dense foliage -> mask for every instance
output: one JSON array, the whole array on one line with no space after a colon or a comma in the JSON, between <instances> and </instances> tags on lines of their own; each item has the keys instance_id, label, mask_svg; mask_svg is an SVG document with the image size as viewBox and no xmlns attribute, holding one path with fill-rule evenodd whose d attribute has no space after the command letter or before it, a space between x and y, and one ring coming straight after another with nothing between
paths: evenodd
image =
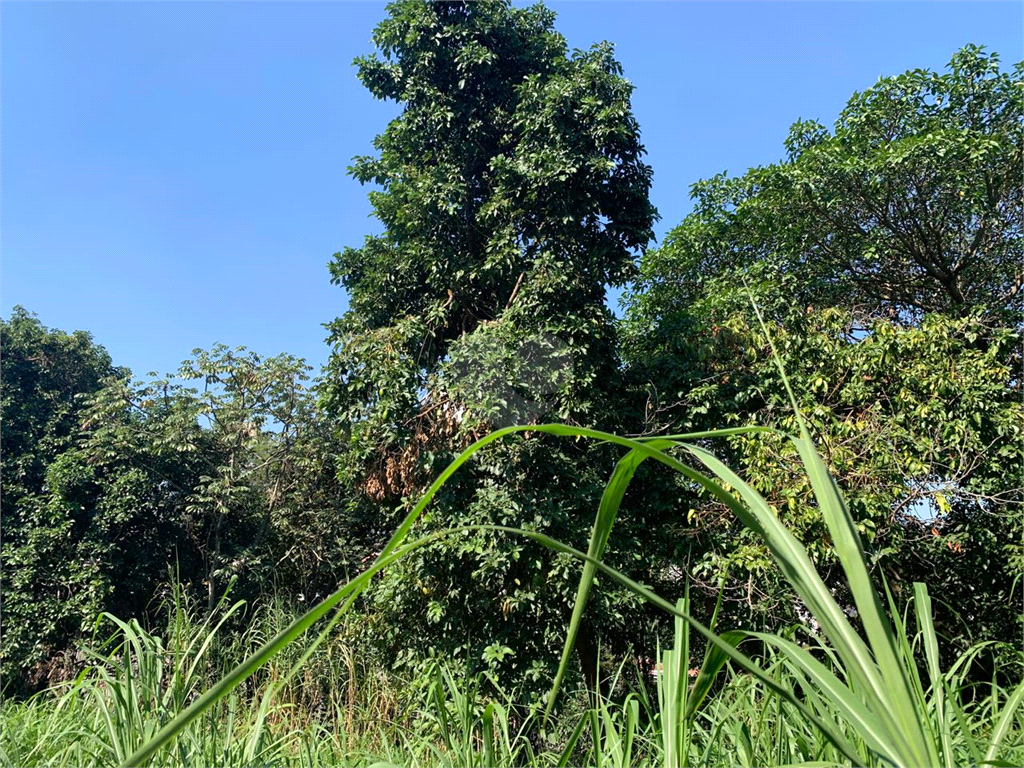
<instances>
[{"instance_id":1,"label":"dense foliage","mask_svg":"<svg viewBox=\"0 0 1024 768\"><path fill-rule=\"evenodd\" d=\"M704 282L759 263L799 278L790 288L799 306L848 306L875 316L881 311L908 322L926 312L961 313L975 306L1022 309L1022 156L1021 131L1024 65L1018 64L1012 73L1000 69L998 57L970 45L953 56L947 74L918 70L880 79L873 87L852 97L831 131L819 123L803 121L794 124L785 143L786 160L732 177L723 174L694 184L695 212L670 236L677 244L645 259L640 303L668 305L669 299L687 302ZM696 271L681 285L669 279L679 250L701 254L686 265Z\"/></svg>"},{"instance_id":2,"label":"dense foliage","mask_svg":"<svg viewBox=\"0 0 1024 768\"><path fill-rule=\"evenodd\" d=\"M379 156L357 158L351 174L381 187L369 195L384 232L334 256L331 275L348 290L350 309L330 326L334 348L324 381L324 403L348 438L338 471L353 497L352 524L365 530L367 556L379 549L403 509L458 449L493 426L554 420L614 426L623 400L611 313L604 303L606 285L620 285L634 273L634 255L647 245L656 213L647 199L651 178L629 103L631 90L608 44L570 53L553 26L554 14L541 6L519 9L509 3L395 3L373 35L379 54L356 61L360 78L374 96L399 102L404 110L374 142ZM502 667L518 681L547 679L573 591L573 568L537 546L468 532L464 540L425 552L390 571L372 597L373 627L404 659L442 653ZM578 542L611 466L604 449L559 445L539 438L495 447L440 500L424 527L485 523L525 525ZM626 624L621 609L607 605L593 621L616 627L621 640ZM588 671L596 662L594 637L581 649Z\"/></svg>"},{"instance_id":3,"label":"dense foliage","mask_svg":"<svg viewBox=\"0 0 1024 768\"><path fill-rule=\"evenodd\" d=\"M917 71L886 79L852 99L832 130L797 122L787 142L788 160L732 178L723 176L693 185L696 208L645 261L628 303L624 349L635 385L647 393L646 433L679 432L753 424L792 427L792 413L751 301L767 321L807 418L869 541L877 567L897 593L915 578L940 586L952 609L944 614L950 633L966 640L965 627L981 636L1008 639L1020 636L1021 492L1018 468L1024 458L1024 416L1021 411L1020 191L1024 183L1020 138L1021 90L993 57L969 47L954 55L948 75ZM691 495L687 550L678 554L709 587L728 566L732 596L771 624L799 614L768 565L767 553L710 501ZM745 437L732 440L727 456L773 503L824 565L833 555L819 515L781 445Z\"/></svg>"},{"instance_id":4,"label":"dense foliage","mask_svg":"<svg viewBox=\"0 0 1024 768\"><path fill-rule=\"evenodd\" d=\"M0 674L6 680L45 679L44 665L102 605L110 586L106 575L96 568L96 553L122 543L107 535L104 515L85 498L78 498L77 486L88 480L89 470L64 454L74 448L82 405L80 395L97 390L104 378L117 373L108 354L84 332L69 334L48 329L19 306L8 321L0 321L0 403L3 432L2 459L3 562L2 583L4 631L0 645ZM30 626L35 629L24 633L16 628Z\"/></svg>"},{"instance_id":5,"label":"dense foliage","mask_svg":"<svg viewBox=\"0 0 1024 768\"><path fill-rule=\"evenodd\" d=\"M288 356L266 359L242 350L200 350L177 371L176 380L132 381L127 370L111 368L109 356L82 332L71 336L44 328L20 309L2 327L4 334L4 592L3 675L13 690L61 680L82 666L69 642L83 635L100 611L142 617L153 614L155 598L169 579L202 596L211 610L229 584L237 582L235 592L250 597L269 592L277 578L296 591L332 586L344 570L329 557L340 545L332 530L335 481L329 455L330 435L320 426L311 393L303 386L308 366ZM201 390L184 382L201 381Z\"/></svg>"},{"instance_id":6,"label":"dense foliage","mask_svg":"<svg viewBox=\"0 0 1024 768\"><path fill-rule=\"evenodd\" d=\"M851 99L832 129L808 121L794 124L780 163L694 184L695 210L651 251L656 214L629 85L609 43L570 52L549 9L491 2L394 2L372 36L378 53L355 61L359 77L372 95L403 109L350 172L369 192L382 232L333 256L330 276L348 292L349 309L328 325L333 354L315 387L303 361L219 347L198 351L167 379L136 381L85 334L52 331L19 307L2 325L2 634L0 668L5 693L24 693L78 674L86 661L77 650L103 610L157 627L168 614L167 590L188 603L208 628L224 591L265 607L273 595L287 615L365 569L441 469L470 443L498 426L557 422L648 437L732 427L772 426L795 433L796 420L767 338L771 336L820 452L845 493L875 580L907 606L916 580L930 584L946 668L979 640L1018 642L1021 631L1023 413L1022 408L1022 66L1003 72L996 56L971 46L955 54L946 73L917 70L884 79ZM530 539L468 529L418 550L375 577L343 635L365 658L430 689L437 659L464 664L490 692L533 701L550 686L579 582L579 563ZM722 589L720 624L814 635L818 630L761 539L691 478L645 464L621 502L606 562L674 601L689 582L695 613L710 614ZM619 452L603 444L562 441L533 429L516 439L493 443L444 486L415 528L416 535L483 524L514 526L583 548ZM792 446L782 438L747 432L708 444L760 494L800 542L848 615L855 614L833 541ZM633 596L601 580L584 613L575 649L588 686L632 655L649 665L672 628ZM604 301L608 286L628 287L626 319L618 324ZM957 669L961 677L991 678L992 670L971 662ZM744 752L739 729L723 755ZM309 711L340 706L326 694Z\"/></svg>"}]
</instances>

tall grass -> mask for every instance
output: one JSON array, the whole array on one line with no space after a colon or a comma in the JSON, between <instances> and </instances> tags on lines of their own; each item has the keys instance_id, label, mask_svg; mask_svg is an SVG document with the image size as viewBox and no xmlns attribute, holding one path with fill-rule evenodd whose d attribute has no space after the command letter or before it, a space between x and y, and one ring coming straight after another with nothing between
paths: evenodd
<instances>
[{"instance_id":1,"label":"tall grass","mask_svg":"<svg viewBox=\"0 0 1024 768\"><path fill-rule=\"evenodd\" d=\"M642 685L626 666L609 687L615 696L593 698L582 689L572 690L560 714L546 723L547 740L537 738L544 710L524 711L487 674L471 675L438 663L415 681L401 681L364 660L342 633L312 655L302 677L283 682L302 649L286 649L238 689L191 723L152 759L160 766L355 766L359 765L460 766L588 765L661 767L672 766L831 764L849 762L821 732L754 677L730 666L711 693L699 677L690 683L683 660L690 645L689 624L677 618L672 643L660 653L661 669L652 686ZM77 680L59 690L22 703L6 702L0 710L0 764L7 766L104 766L116 763L116 755L165 723L174 709L158 702L178 687L188 699L196 694L203 678L183 679L191 667L212 675L242 659L253 644L288 620L287 610L274 603L245 615L246 631L225 631L231 622L203 620L203 611L184 611L159 632L147 632L135 622L103 621L115 636ZM969 751L970 740L984 737L1009 705L1008 692L995 686L976 693L974 703L962 710L962 723L949 711L950 741L956 764L981 764ZM794 688L800 679L782 654L768 648L760 664L777 685ZM990 644L979 644L946 671L943 689L954 695L964 688L968 665ZM823 699L814 705L853 742L859 736L833 703ZM1018 724L1008 737L1003 763L1021 764L1024 759ZM243 609L226 602L221 609L238 619ZM912 640L920 652L924 634L915 631ZM705 659L704 668L716 668L716 661Z\"/></svg>"},{"instance_id":2,"label":"tall grass","mask_svg":"<svg viewBox=\"0 0 1024 768\"><path fill-rule=\"evenodd\" d=\"M109 766L128 761L130 754L200 695L209 681L223 675L295 617L275 600L256 608L222 600L213 615L172 588L165 626L153 630L104 614L97 625L97 637L112 629L112 637L87 653L93 662L75 679L23 702L5 701L0 709L0 766ZM355 765L407 756L400 749L401 715L394 681L384 671L360 660L356 648L335 638L310 657L299 676L288 676L303 648L288 649L186 727L156 759L160 765L200 766L285 765Z\"/></svg>"}]
</instances>

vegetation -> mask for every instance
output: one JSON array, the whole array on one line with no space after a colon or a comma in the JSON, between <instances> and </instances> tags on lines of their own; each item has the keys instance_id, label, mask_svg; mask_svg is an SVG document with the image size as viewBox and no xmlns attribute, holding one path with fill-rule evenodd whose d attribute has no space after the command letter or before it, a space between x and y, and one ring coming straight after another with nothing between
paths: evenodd
<instances>
[{"instance_id":1,"label":"vegetation","mask_svg":"<svg viewBox=\"0 0 1024 768\"><path fill-rule=\"evenodd\" d=\"M73 460L81 410L79 396L96 391L105 377L118 373L105 351L93 344L87 333L66 334L47 329L20 307L0 327L0 376L3 437L2 478L3 535L2 550L2 581L4 629L0 643L1 674L8 688L43 683L56 654L79 632L82 622L103 608L112 586L110 570L97 566L97 555L105 550L117 553L123 541L108 532L107 517L116 510L99 510L77 495L77 486L90 480L91 471ZM146 515L132 503L129 508L136 514Z\"/></svg>"},{"instance_id":2,"label":"vegetation","mask_svg":"<svg viewBox=\"0 0 1024 768\"><path fill-rule=\"evenodd\" d=\"M379 54L355 62L369 92L404 109L351 171L369 193L383 232L333 256L331 275L350 295L349 311L329 325L333 355L315 384L302 360L219 347L198 351L168 378L135 380L85 334L50 330L20 307L0 327L3 534L0 759L4 765L785 765L1019 765L1024 759L1021 465L1024 460L1022 393L1022 64L1005 73L995 55L973 46L955 53L947 72L908 71L854 96L833 128L797 122L779 163L694 184L695 211L651 249L656 214L629 85L608 43L570 53L547 8L493 3L395 2L373 36ZM607 286L627 287L624 319L616 322L604 299Z\"/></svg>"},{"instance_id":3,"label":"vegetation","mask_svg":"<svg viewBox=\"0 0 1024 768\"><path fill-rule=\"evenodd\" d=\"M507 3L447 4L398 3L373 34L380 55L357 60L358 76L376 98L398 101L404 110L375 141L378 157L357 157L351 174L381 187L369 195L384 232L334 256L332 278L347 289L351 309L331 325L333 350L322 387L324 410L340 424L346 445L337 462L354 528L363 531L362 557L373 557L430 480L467 444L493 427L551 419L615 429L624 400L612 314L604 302L606 286L623 284L634 272L633 255L647 246L655 213L647 198L651 179L629 102L631 90L607 43L570 54L546 7L516 8ZM378 641L404 660L419 661L436 654L485 660L506 682L543 688L552 671L574 587L572 565L537 546L484 532L469 532L459 541L426 549L396 566L369 597ZM522 524L567 541L583 542L586 519L612 466L611 454L599 447L538 439L503 445L446 488L423 530L475 524ZM596 635L623 651L630 607L612 603L592 613L579 652L588 673L596 666Z\"/></svg>"},{"instance_id":4,"label":"vegetation","mask_svg":"<svg viewBox=\"0 0 1024 768\"><path fill-rule=\"evenodd\" d=\"M795 430L792 409L754 316L750 295L779 335L779 354L827 464L848 497L859 530L871 544L872 563L898 596L911 594L913 580L925 580L963 616L939 607L939 624L964 649L963 619L987 637L1019 638L1024 628L1020 603L1011 596L1022 569L1021 487L1006 474L1024 461L1024 420L1021 409L1021 208L1022 170L1020 65L1013 75L1000 71L996 56L969 47L954 55L947 74L917 71L885 79L852 98L831 132L817 124L797 122L789 135L787 160L734 178L722 176L693 185L696 210L641 262L641 275L628 298L623 348L635 386L646 394L645 434L703 431L724 426L759 425ZM765 548L734 522L716 500L689 493L685 547L674 557L711 590L726 569L744 619L776 624L798 618L787 588L781 588ZM793 471L792 453L782 442L739 436L719 454L777 507L822 569L829 569L835 552L812 502L807 479Z\"/></svg>"},{"instance_id":5,"label":"vegetation","mask_svg":"<svg viewBox=\"0 0 1024 768\"><path fill-rule=\"evenodd\" d=\"M947 671L942 670L926 585L915 585L915 635L890 599L891 620L869 579L866 559L848 507L815 451L802 419L800 438L789 437L805 467L856 604L865 641L815 571L804 549L764 499L703 447L685 440L721 436L709 434L637 441L584 429L549 424L528 428L556 435L603 439L630 448L607 487L595 521L587 555L536 532L505 528L586 562L576 606L582 607L598 570L677 618L674 647L663 654L656 716L643 688L615 706L598 697L554 756L561 765L570 763L589 725L593 762L623 765L660 756L665 765L720 762L723 728L732 729L742 764L756 764L751 728L774 739L764 754L777 760L784 753L823 764L903 765L1012 764L1022 750L1019 739L1024 682L1007 692L993 679L979 707L964 703L963 671L977 647ZM120 644L112 655L92 675L84 674L44 716L52 723L90 698L99 710L92 720L93 732L107 728L99 750L85 751L83 733L62 748L84 765L113 757L121 765L147 764L150 760L231 765L265 761L268 755L285 764L314 757L347 762L347 731L341 731L342 709L335 703L335 730L326 736L289 724L275 737L270 721L271 703L319 647L310 646L284 676L273 675L246 715L244 737L233 740L239 689L295 643L301 634L340 605L341 616L380 570L430 542L463 531L456 529L409 541L415 522L450 477L486 445L523 428L513 427L490 434L470 447L434 482L369 569L284 628L187 706L196 693L195 671L213 645L217 630L239 603L210 631L211 617L196 631L177 605L172 635L177 643L165 672L163 644L134 625L119 622ZM674 606L600 561L624 492L641 461L652 457L708 489L765 542L788 581L823 629L823 639L808 646L779 635L737 630L718 636L691 615L688 599ZM434 717L433 741L404 740L402 757L460 765L501 765L540 759L523 733L547 721L529 712L521 723L513 720L514 707L490 697L478 714L476 702L451 674L439 669L428 686ZM735 694L719 693L716 716L705 730L695 724L718 670L731 661L761 688L742 692L726 713L720 709ZM709 642L703 664L691 686L685 676L691 626ZM8 738L7 755L21 758L47 755L42 741L33 748ZM769 647L760 664L735 648L750 637ZM704 465L706 474L672 457L678 450ZM765 729L765 707L773 706L777 721ZM567 651L580 624L577 611L570 626ZM788 704L785 743L777 741L783 726L783 704ZM920 674L915 650L923 650L927 677ZM36 725L31 702L18 711ZM353 691L355 672L348 664L348 689ZM642 700L647 720L639 719Z\"/></svg>"}]
</instances>

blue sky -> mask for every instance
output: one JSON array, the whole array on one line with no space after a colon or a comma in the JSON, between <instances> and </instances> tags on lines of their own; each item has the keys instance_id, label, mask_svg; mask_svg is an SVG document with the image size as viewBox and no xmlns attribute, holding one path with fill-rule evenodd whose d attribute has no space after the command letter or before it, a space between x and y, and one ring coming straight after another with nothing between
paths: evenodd
<instances>
[{"instance_id":1,"label":"blue sky","mask_svg":"<svg viewBox=\"0 0 1024 768\"><path fill-rule=\"evenodd\" d=\"M384 3L5 3L0 18L0 305L4 318L20 303L51 327L86 331L137 374L172 371L196 347L245 345L264 355L292 352L318 367L328 358L322 325L346 309L344 292L330 284L326 267L331 254L377 230L363 187L345 174L352 156L371 153L371 140L397 112L395 105L375 102L356 80L351 59L370 50L371 29L384 15ZM689 212L688 187L699 178L778 160L789 124L801 117L831 124L851 94L884 76L913 68L942 69L955 49L972 42L998 52L1007 66L1021 59L1024 6L1017 2L791 3L598 2L551 2L559 17L557 26L575 48L610 39L636 90L633 104L655 174L652 198L661 214L659 237Z\"/></svg>"}]
</instances>

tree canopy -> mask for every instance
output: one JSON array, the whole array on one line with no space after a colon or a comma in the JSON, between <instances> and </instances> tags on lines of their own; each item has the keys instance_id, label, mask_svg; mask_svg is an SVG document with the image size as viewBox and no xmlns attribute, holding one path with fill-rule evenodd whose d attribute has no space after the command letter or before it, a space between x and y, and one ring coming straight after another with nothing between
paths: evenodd
<instances>
[{"instance_id":1,"label":"tree canopy","mask_svg":"<svg viewBox=\"0 0 1024 768\"><path fill-rule=\"evenodd\" d=\"M839 305L908 318L932 311L964 314L974 307L1022 309L1022 168L1022 63L1009 72L1000 69L998 56L969 45L954 55L946 73L918 70L880 79L876 85L852 97L831 130L814 121L795 122L785 144L786 160L731 177L724 174L693 184L696 212L670 235L665 247L647 257L636 303L688 302L700 279L670 280L669 275L696 270L694 276L711 277L756 264L770 264L780 272L798 276L795 299L804 306ZM692 255L685 264L679 260L682 251Z\"/></svg>"},{"instance_id":2,"label":"tree canopy","mask_svg":"<svg viewBox=\"0 0 1024 768\"><path fill-rule=\"evenodd\" d=\"M971 46L955 54L946 74L917 70L885 79L852 98L831 132L816 123L797 122L786 144L787 160L733 178L719 177L693 185L696 208L644 261L628 302L623 348L634 387L647 398L647 433L696 431L729 425L773 425L795 430L792 413L765 334L770 333L819 444L872 546L876 566L897 591L931 562L960 558L961 565L928 574L951 594L972 594L969 620L992 637L1019 634L1019 614L1011 599L1022 559L1019 545L1021 488L1005 471L1024 460L1024 418L1021 413L1020 194L1022 183L1020 87L993 56ZM713 503L691 496L685 556L710 585L728 565L735 599L763 617L785 618L792 609L774 588L767 555ZM735 438L724 450L826 564L832 555L818 515L782 446L760 438ZM996 541L1008 542L1002 556L991 557ZM768 323L763 331L753 304Z\"/></svg>"},{"instance_id":3,"label":"tree canopy","mask_svg":"<svg viewBox=\"0 0 1024 768\"><path fill-rule=\"evenodd\" d=\"M621 285L635 273L635 258L649 243L656 214L648 199L651 177L630 105L631 86L607 43L571 53L553 26L555 14L542 6L520 8L498 2L394 2L372 36L379 54L356 60L360 79L376 98L396 100L404 110L374 142L378 156L357 158L351 172L359 181L378 185L369 197L385 231L335 255L330 272L349 294L349 311L329 326L334 347L323 388L325 404L350 437L339 473L362 498L368 551L379 543L403 498L415 497L446 456L488 427L528 418L613 425L621 399L612 315L603 302L607 285ZM423 585L416 595L379 604L391 616L425 617L418 639L431 648L445 642L477 656L496 643L521 658L554 657L550 633L563 622L562 611L572 587L567 569L537 548L498 542L490 535L473 535L459 554L436 551L421 558L403 578ZM471 480L432 517L434 526L513 520L577 538L610 466L587 449L556 447L538 439L496 448ZM459 618L482 600L471 641L444 629L471 627Z\"/></svg>"}]
</instances>

